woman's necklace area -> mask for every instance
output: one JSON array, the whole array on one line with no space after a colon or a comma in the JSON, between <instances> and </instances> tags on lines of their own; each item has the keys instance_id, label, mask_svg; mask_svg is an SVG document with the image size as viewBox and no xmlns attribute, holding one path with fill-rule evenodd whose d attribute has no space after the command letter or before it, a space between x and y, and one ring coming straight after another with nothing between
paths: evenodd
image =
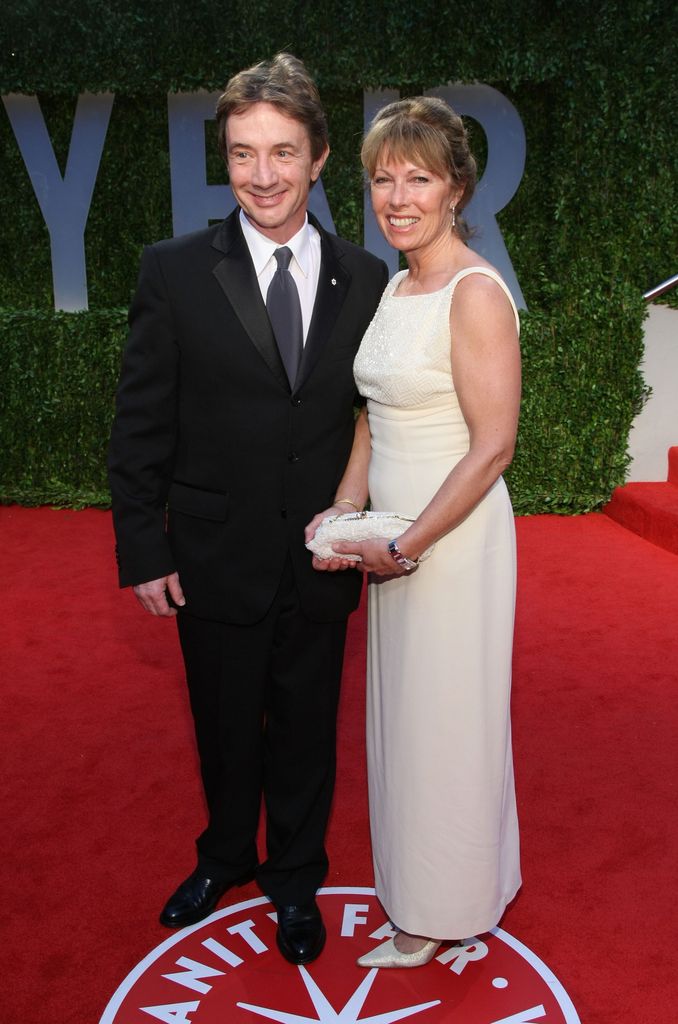
<instances>
[{"instance_id":1,"label":"woman's necklace area","mask_svg":"<svg viewBox=\"0 0 678 1024\"><path fill-rule=\"evenodd\" d=\"M398 285L395 294L402 297L429 294L442 290L465 265L457 246L448 244L445 252L431 253L430 266L426 267L419 266L416 271L409 267L406 275ZM423 259L424 264L430 261Z\"/></svg>"},{"instance_id":2,"label":"woman's necklace area","mask_svg":"<svg viewBox=\"0 0 678 1024\"><path fill-rule=\"evenodd\" d=\"M455 265L457 261L452 261L439 269L414 278L411 271L407 271L407 276L400 281L394 294L399 297L403 297L432 294L445 288L462 267Z\"/></svg>"}]
</instances>

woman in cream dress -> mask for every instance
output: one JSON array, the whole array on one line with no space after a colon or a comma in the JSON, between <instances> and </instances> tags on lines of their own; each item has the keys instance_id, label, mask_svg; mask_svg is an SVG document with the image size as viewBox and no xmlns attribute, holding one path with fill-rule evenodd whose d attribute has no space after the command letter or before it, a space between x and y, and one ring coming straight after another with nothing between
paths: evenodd
<instances>
[{"instance_id":1,"label":"woman in cream dress","mask_svg":"<svg viewBox=\"0 0 678 1024\"><path fill-rule=\"evenodd\" d=\"M443 940L459 940L494 927L520 886L518 829L513 776L509 707L515 592L515 535L511 504L501 473L512 460L521 390L517 313L508 289L495 270L467 247L460 213L473 194L475 168L461 120L441 99L417 98L390 104L377 115L361 152L370 181L373 207L382 232L407 257L408 270L395 275L364 338L354 366L356 382L368 405L357 420L355 445L334 505L309 524L310 535L322 516L362 507L369 496L373 508L417 517L395 543L379 540L334 545L338 558L315 563L318 569L339 570L350 565L341 555L360 554L359 569L370 574L367 731L370 816L377 894L396 930L394 937L359 959L361 966L416 966L430 961Z\"/></svg>"}]
</instances>

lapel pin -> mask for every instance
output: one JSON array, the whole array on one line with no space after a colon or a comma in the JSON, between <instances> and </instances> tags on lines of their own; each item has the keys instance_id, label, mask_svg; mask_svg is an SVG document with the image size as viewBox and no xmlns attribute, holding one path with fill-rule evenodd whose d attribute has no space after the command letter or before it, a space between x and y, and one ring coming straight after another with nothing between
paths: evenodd
<instances>
[{"instance_id":1,"label":"lapel pin","mask_svg":"<svg viewBox=\"0 0 678 1024\"><path fill-rule=\"evenodd\" d=\"M336 278L332 278L331 281L332 286L336 286L337 283Z\"/></svg>"}]
</instances>

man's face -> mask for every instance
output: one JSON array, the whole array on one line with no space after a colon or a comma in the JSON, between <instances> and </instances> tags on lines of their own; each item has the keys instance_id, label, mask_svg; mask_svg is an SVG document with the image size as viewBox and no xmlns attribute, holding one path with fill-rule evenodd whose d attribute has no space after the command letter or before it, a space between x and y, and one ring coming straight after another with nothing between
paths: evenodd
<instances>
[{"instance_id":1,"label":"man's face","mask_svg":"<svg viewBox=\"0 0 678 1024\"><path fill-rule=\"evenodd\" d=\"M280 244L286 243L303 225L307 207L310 184L318 178L329 152L328 147L318 160L313 160L308 132L304 125L280 111L275 105L259 101L239 113L229 115L226 125L227 157L231 187L239 204L254 227L270 239Z\"/></svg>"}]
</instances>

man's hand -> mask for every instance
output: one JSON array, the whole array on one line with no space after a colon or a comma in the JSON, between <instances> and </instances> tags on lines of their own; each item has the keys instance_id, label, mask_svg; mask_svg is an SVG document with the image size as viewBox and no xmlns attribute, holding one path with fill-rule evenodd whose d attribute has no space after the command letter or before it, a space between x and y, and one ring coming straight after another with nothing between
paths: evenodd
<instances>
[{"instance_id":1,"label":"man's hand","mask_svg":"<svg viewBox=\"0 0 678 1024\"><path fill-rule=\"evenodd\" d=\"M153 615L158 616L170 617L177 615L177 610L168 603L167 596L168 591L174 603L179 606L184 606L186 603L177 572L166 577L154 580L138 585L133 588L136 597L144 609Z\"/></svg>"}]
</instances>

